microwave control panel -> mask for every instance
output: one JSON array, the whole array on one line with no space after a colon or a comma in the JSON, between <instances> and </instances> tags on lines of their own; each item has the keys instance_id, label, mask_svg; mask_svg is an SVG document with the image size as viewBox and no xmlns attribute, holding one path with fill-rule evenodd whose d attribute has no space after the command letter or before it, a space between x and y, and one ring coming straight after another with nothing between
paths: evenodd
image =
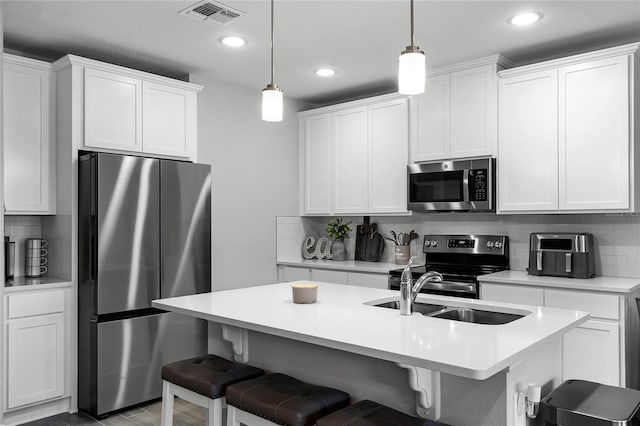
<instances>
[{"instance_id":1,"label":"microwave control panel","mask_svg":"<svg viewBox=\"0 0 640 426\"><path fill-rule=\"evenodd\" d=\"M469 172L469 197L470 201L487 201L487 179L488 169L470 169Z\"/></svg>"}]
</instances>

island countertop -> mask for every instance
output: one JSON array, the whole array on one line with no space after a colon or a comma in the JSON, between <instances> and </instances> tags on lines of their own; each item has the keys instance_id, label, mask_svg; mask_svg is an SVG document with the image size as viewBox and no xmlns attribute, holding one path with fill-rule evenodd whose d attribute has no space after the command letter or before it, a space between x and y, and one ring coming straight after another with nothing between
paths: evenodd
<instances>
[{"instance_id":1,"label":"island countertop","mask_svg":"<svg viewBox=\"0 0 640 426\"><path fill-rule=\"evenodd\" d=\"M415 313L410 316L401 316L398 310L376 307L365 303L374 301L383 302L398 298L398 291L332 284L321 282L318 289L318 302L311 304L294 304L292 300L291 282L155 300L151 303L154 307L237 327L428 369L479 380L484 380L518 362L546 344L587 320L589 316L586 312L420 294L417 301L506 312L532 312L522 318L504 325L482 325L429 317Z\"/></svg>"}]
</instances>

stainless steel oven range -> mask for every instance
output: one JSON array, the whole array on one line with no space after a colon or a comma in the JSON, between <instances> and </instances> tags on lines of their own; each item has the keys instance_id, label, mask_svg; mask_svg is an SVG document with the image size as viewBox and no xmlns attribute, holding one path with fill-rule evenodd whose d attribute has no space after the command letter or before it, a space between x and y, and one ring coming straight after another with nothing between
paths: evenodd
<instances>
[{"instance_id":1,"label":"stainless steel oven range","mask_svg":"<svg viewBox=\"0 0 640 426\"><path fill-rule=\"evenodd\" d=\"M471 298L479 299L479 289L477 276L509 269L509 241L507 236L495 235L424 235L423 250L425 254L425 265L412 267L412 278L414 282L424 273L432 270L441 273L444 278L441 282L428 283L420 291L424 293ZM399 290L402 268L389 272L389 289Z\"/></svg>"}]
</instances>

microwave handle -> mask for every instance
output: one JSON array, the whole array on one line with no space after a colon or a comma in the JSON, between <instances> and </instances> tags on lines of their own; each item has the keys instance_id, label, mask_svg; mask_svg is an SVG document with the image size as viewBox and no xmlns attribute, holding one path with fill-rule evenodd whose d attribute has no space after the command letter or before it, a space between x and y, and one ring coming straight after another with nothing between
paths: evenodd
<instances>
[{"instance_id":1,"label":"microwave handle","mask_svg":"<svg viewBox=\"0 0 640 426\"><path fill-rule=\"evenodd\" d=\"M463 201L467 203L469 203L470 199L469 188L469 169L464 169L463 172Z\"/></svg>"}]
</instances>

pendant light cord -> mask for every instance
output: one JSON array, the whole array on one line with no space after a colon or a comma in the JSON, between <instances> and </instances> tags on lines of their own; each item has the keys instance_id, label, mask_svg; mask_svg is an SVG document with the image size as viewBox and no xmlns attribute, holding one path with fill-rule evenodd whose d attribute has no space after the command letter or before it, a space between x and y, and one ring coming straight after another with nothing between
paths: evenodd
<instances>
[{"instance_id":1,"label":"pendant light cord","mask_svg":"<svg viewBox=\"0 0 640 426\"><path fill-rule=\"evenodd\" d=\"M275 73L274 64L274 0L271 0L271 84L273 87L274 81L274 71Z\"/></svg>"},{"instance_id":2,"label":"pendant light cord","mask_svg":"<svg viewBox=\"0 0 640 426\"><path fill-rule=\"evenodd\" d=\"M414 1L412 0L410 2L411 7L410 11L411 23L410 27L411 31L411 47L415 46L415 41L414 22Z\"/></svg>"}]
</instances>

